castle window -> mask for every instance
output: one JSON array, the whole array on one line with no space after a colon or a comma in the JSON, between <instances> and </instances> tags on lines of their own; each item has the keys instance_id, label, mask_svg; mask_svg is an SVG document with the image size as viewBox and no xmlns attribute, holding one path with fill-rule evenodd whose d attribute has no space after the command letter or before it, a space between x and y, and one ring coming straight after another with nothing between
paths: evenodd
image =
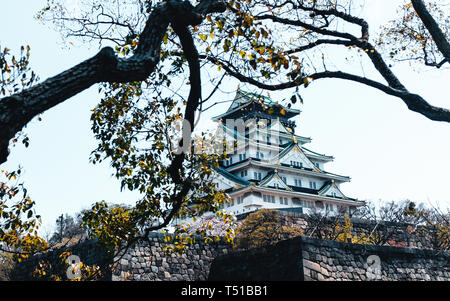
<instances>
[{"instance_id":1,"label":"castle window","mask_svg":"<svg viewBox=\"0 0 450 301\"><path fill-rule=\"evenodd\" d=\"M272 195L273 196L269 195L263 195L263 201L266 202L271 203L275 203L275 197Z\"/></svg>"},{"instance_id":2,"label":"castle window","mask_svg":"<svg viewBox=\"0 0 450 301\"><path fill-rule=\"evenodd\" d=\"M317 189L316 186L316 182L310 181L309 184L310 189Z\"/></svg>"},{"instance_id":3,"label":"castle window","mask_svg":"<svg viewBox=\"0 0 450 301\"><path fill-rule=\"evenodd\" d=\"M332 204L326 204L326 211L335 211L335 206Z\"/></svg>"},{"instance_id":4,"label":"castle window","mask_svg":"<svg viewBox=\"0 0 450 301\"><path fill-rule=\"evenodd\" d=\"M285 197L279 197L280 204L288 205L288 199Z\"/></svg>"},{"instance_id":5,"label":"castle window","mask_svg":"<svg viewBox=\"0 0 450 301\"><path fill-rule=\"evenodd\" d=\"M302 187L302 184L300 179L295 179L294 182L295 182L295 186L298 187Z\"/></svg>"},{"instance_id":6,"label":"castle window","mask_svg":"<svg viewBox=\"0 0 450 301\"><path fill-rule=\"evenodd\" d=\"M304 200L303 202L303 206L307 208L313 208L314 206L313 202Z\"/></svg>"},{"instance_id":7,"label":"castle window","mask_svg":"<svg viewBox=\"0 0 450 301\"><path fill-rule=\"evenodd\" d=\"M303 163L301 162L295 161L291 161L291 166L298 167L300 168L303 167Z\"/></svg>"}]
</instances>

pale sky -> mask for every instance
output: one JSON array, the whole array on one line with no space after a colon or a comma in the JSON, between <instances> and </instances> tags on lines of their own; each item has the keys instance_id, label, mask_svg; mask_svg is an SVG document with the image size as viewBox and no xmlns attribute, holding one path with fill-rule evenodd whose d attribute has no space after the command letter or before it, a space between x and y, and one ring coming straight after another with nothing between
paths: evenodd
<instances>
[{"instance_id":1,"label":"pale sky","mask_svg":"<svg viewBox=\"0 0 450 301\"><path fill-rule=\"evenodd\" d=\"M297 119L296 134L313 138L312 143L305 146L315 151L334 156L335 161L326 165L325 170L352 177L352 182L341 185L342 190L347 196L365 200L401 201L407 199L448 207L450 203L450 124L431 121L416 113L409 111L400 100L363 85L340 80L323 80L314 82L306 89L300 89L305 104L298 108L303 111ZM111 176L114 172L107 164L93 165L89 163L90 152L97 146L91 130L90 113L100 99L95 86L42 114L42 122L35 120L28 125L26 130L30 138L30 147L26 149L19 145L12 149L7 163L1 165L0 169L15 169L20 163L25 169L23 180L36 204L37 213L43 215L43 231L50 231L58 215L65 213L73 214L97 201L105 200L111 202L132 204L137 200L135 194L128 192L120 192L120 183ZM27 44L31 46L31 67L43 79L65 70L97 53L96 45L89 49L83 46L62 49L58 33L33 19L33 15L46 4L46 0L0 0L2 9L0 47L8 47L14 51ZM418 93L434 105L450 108L450 69L417 73L406 65L393 67L394 71L409 90ZM394 0L375 0L365 6L371 24L378 23L372 30L395 14ZM202 116L199 128L206 128L210 125L209 118L226 109L229 104L224 104ZM237 87L237 82L230 81L226 89L230 92ZM281 98L282 93L271 93L273 100ZM212 102L221 100L220 94ZM372 72L367 68L366 75Z\"/></svg>"}]
</instances>

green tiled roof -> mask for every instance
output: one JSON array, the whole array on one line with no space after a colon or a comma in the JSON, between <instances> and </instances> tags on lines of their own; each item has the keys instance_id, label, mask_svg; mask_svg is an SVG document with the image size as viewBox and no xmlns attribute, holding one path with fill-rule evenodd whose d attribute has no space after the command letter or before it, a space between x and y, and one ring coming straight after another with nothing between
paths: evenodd
<instances>
[{"instance_id":1,"label":"green tiled roof","mask_svg":"<svg viewBox=\"0 0 450 301\"><path fill-rule=\"evenodd\" d=\"M249 104L253 102L254 101L258 103L261 99L263 104L269 106L269 107L273 106L277 106L281 107L287 112L295 114L299 114L301 111L297 109L294 109L285 107L277 102L274 101L269 97L254 93L241 90L238 90L237 93L238 94L247 99L248 99L248 101L243 103L239 106L222 114L213 117L213 119L218 119L224 116L226 116L245 107Z\"/></svg>"},{"instance_id":2,"label":"green tiled roof","mask_svg":"<svg viewBox=\"0 0 450 301\"><path fill-rule=\"evenodd\" d=\"M229 172L223 168L221 167L219 167L215 169L219 174L232 181L242 185L249 185L250 183L250 182L235 175Z\"/></svg>"}]
</instances>

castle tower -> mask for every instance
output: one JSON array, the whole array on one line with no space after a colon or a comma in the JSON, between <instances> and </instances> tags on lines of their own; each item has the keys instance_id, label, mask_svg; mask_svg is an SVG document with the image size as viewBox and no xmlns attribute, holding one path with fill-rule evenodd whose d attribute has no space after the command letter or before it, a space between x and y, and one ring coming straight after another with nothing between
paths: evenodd
<instances>
[{"instance_id":1,"label":"castle tower","mask_svg":"<svg viewBox=\"0 0 450 301\"><path fill-rule=\"evenodd\" d=\"M334 157L321 154L304 147L312 139L295 134L295 122L290 119L300 114L300 110L291 109L275 102L268 97L247 92L238 89L234 100L226 112L213 118L218 124L227 142L232 142L227 150L227 157L216 170L217 177L215 181L219 188L225 190L232 199L232 203L226 204L224 210L238 215L264 208L271 208L306 213L313 211L326 212L330 214L341 212L348 212L365 203L346 196L340 189L340 184L351 181L349 177L327 172L324 167L327 162L333 161Z\"/></svg>"}]
</instances>

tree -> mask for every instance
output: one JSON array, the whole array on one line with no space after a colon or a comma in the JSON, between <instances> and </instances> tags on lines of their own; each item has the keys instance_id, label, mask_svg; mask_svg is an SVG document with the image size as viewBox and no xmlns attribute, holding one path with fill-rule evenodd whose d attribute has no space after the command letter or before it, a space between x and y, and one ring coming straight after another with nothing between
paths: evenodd
<instances>
[{"instance_id":1,"label":"tree","mask_svg":"<svg viewBox=\"0 0 450 301\"><path fill-rule=\"evenodd\" d=\"M268 0L264 1L233 1L230 8L231 15L224 24L220 23L214 28L217 39L211 42L208 54L202 57L218 65L239 80L265 90L275 90L291 88L298 90L300 86L308 87L312 81L322 79L340 79L354 81L376 89L402 100L410 110L417 112L432 120L450 122L450 111L446 108L436 107L430 104L420 95L410 92L395 74L379 50L379 45L373 43L369 33L369 25L367 21L357 16L355 1L307 0L289 1ZM408 9L414 8L417 13L417 22L423 22L424 26L433 38L428 40L445 59L450 42L445 33L448 27L444 22L446 18L442 17L444 33L439 27L421 0L415 0ZM364 63L373 66L383 80L372 79L346 70L345 65L340 69L328 67L328 62L343 59L347 65L358 60L347 58L351 55L359 56ZM293 102L300 98L298 93L293 93ZM217 47L217 45L223 45L223 51Z\"/></svg>"},{"instance_id":2,"label":"tree","mask_svg":"<svg viewBox=\"0 0 450 301\"><path fill-rule=\"evenodd\" d=\"M190 223L184 222L175 225L173 233L166 235L165 240L167 242L172 242L171 244L167 244L163 249L167 252L178 252L180 253L190 246L195 243L196 239L201 239L206 243L217 242L224 241L222 242L233 244L235 236L235 229L237 225L236 218L234 215L229 213L219 211L214 214L206 214L198 218L194 218Z\"/></svg>"},{"instance_id":3,"label":"tree","mask_svg":"<svg viewBox=\"0 0 450 301\"><path fill-rule=\"evenodd\" d=\"M389 57L396 61L401 61L405 60L422 62L427 66L439 68L450 61L450 48L448 40L450 27L446 24L448 17L448 11L444 10L445 4L434 1L430 1L426 4L420 0L412 0L414 1L404 3L401 8L400 16L385 26L377 42L377 44L386 48L389 52Z\"/></svg>"},{"instance_id":4,"label":"tree","mask_svg":"<svg viewBox=\"0 0 450 301\"><path fill-rule=\"evenodd\" d=\"M398 233L403 233L403 238L419 242L419 247L436 250L448 250L450 238L450 225L449 212L445 213L439 208L432 206L427 206L407 200L400 202L387 202L376 205L372 203L368 203L364 206L358 209L354 216L355 217L369 222L371 226L367 230L366 234L376 234L374 243L378 245L387 245L406 246L406 241L396 241Z\"/></svg>"},{"instance_id":5,"label":"tree","mask_svg":"<svg viewBox=\"0 0 450 301\"><path fill-rule=\"evenodd\" d=\"M218 156L210 156L206 153L198 154L189 153L191 145L184 136L178 140L172 125L176 120L184 119L183 130L191 135L195 121L195 112L199 105L201 88L199 59L189 27L201 23L206 14L225 11L224 3L214 0L205 0L194 7L189 2L175 1L165 1L153 6L152 1L135 1L148 7L148 19L139 35L139 43L132 39L128 42L134 45L131 57L123 49L104 48L95 56L68 70L39 84L20 91L5 89L12 81L2 81L2 92L9 95L0 100L0 122L2 130L0 137L0 162L6 161L8 141L35 116L96 83L103 83L105 97L100 105L100 109L93 114L93 129L101 141L98 152L93 155L94 164L105 158L111 158L117 171L116 176L122 179L122 188L137 189L145 196L132 208L111 207L105 202L96 203L82 218L92 236L101 239L118 238L104 243L114 248L126 242L128 247L141 238L145 239L150 231L166 227L175 217L200 215L206 211L216 211L227 198L219 194L215 186L208 179L212 174L211 168L218 165ZM185 102L184 114L176 105L176 101L170 98L141 96L144 86L152 79L155 89L167 80L157 67L163 57L161 51L161 45L165 39L169 24L179 39L183 57L178 59L189 66L190 93ZM138 133L145 137L139 146L131 144L136 141ZM49 6L41 12L49 12L57 7ZM8 73L9 63L1 66ZM123 57L116 56L116 51L123 53ZM113 230L124 229L114 234ZM141 106L146 100L150 104ZM121 116L132 120L122 120ZM183 146L183 151L177 151Z\"/></svg>"},{"instance_id":6,"label":"tree","mask_svg":"<svg viewBox=\"0 0 450 301\"><path fill-rule=\"evenodd\" d=\"M413 202L410 202L408 206L404 211L404 215L412 219L413 221L412 226L408 229L421 243L423 247L442 251L446 251L450 250L450 211L444 212L440 209L436 207L427 208L418 206Z\"/></svg>"},{"instance_id":7,"label":"tree","mask_svg":"<svg viewBox=\"0 0 450 301\"><path fill-rule=\"evenodd\" d=\"M260 210L250 213L236 229L236 236L235 247L246 249L260 247L266 245L274 244L277 242L293 237L303 235L303 230L299 227L284 225L277 210L269 209L260 209Z\"/></svg>"},{"instance_id":8,"label":"tree","mask_svg":"<svg viewBox=\"0 0 450 301\"><path fill-rule=\"evenodd\" d=\"M87 215L91 220L85 220L86 225L103 229L106 233L97 233L99 237L110 237L110 229L128 229L123 233L129 243L145 237L151 231L166 227L175 217L198 216L207 211L217 211L227 197L219 192L209 179L220 158L217 154L192 154L179 149L190 150L189 139L197 120L194 113L201 110L209 97L203 98L199 63L208 62L216 69L241 81L266 90L295 89L290 102L302 101L297 88L309 86L314 79L334 78L355 81L380 90L404 101L408 108L433 120L450 122L450 113L448 109L432 106L420 95L409 92L393 72L369 37L369 26L365 20L354 15L351 1L310 0L284 1L273 0L255 1L232 1L227 4L217 0L204 0L194 6L188 2L175 0L165 1L135 0L130 2L130 7L120 7L114 10L105 2L82 1L84 10L77 16L70 15L65 7L54 1L49 0L48 5L37 15L41 19L48 19L69 37L77 37L115 44L115 48L105 47L95 56L35 86L33 72L22 90L4 89L10 82L2 80L2 93L8 95L0 99L0 162L5 162L9 143L32 118L97 83L102 99L92 115L93 131L100 143L92 157L93 163L110 159L123 188L141 191L143 197L133 208L125 209L112 208L103 202L94 204L91 210L101 216L96 223L94 214ZM334 47L363 54L386 83L342 70L329 70L326 59L335 53ZM430 20L421 2L417 0L413 6L444 57L448 41ZM173 88L174 79L188 74L189 92L185 98L180 88ZM183 135L180 140L171 124L185 119L182 127ZM215 76L211 95L222 82L225 74ZM2 60L2 73L8 73L8 65L17 66ZM109 220L118 223L112 227L106 224ZM354 26L358 27L359 35L349 28ZM318 59L311 58L316 53L323 55ZM30 56L26 51L24 63ZM25 67L19 63L16 68Z\"/></svg>"},{"instance_id":9,"label":"tree","mask_svg":"<svg viewBox=\"0 0 450 301\"><path fill-rule=\"evenodd\" d=\"M81 212L75 216L75 218L67 214L63 215L63 214L56 220L55 227L55 231L52 235L48 241L51 246L57 243L62 243L66 239L76 239L76 241L86 236L86 230L82 228L82 220L83 212Z\"/></svg>"},{"instance_id":10,"label":"tree","mask_svg":"<svg viewBox=\"0 0 450 301\"><path fill-rule=\"evenodd\" d=\"M190 62L191 80L191 93L186 106L186 114L185 119L194 124L194 113L198 105L200 92L200 78L197 54L188 26L195 26L202 22L206 14L225 11L224 3L214 0L207 0L194 7L187 2L177 1L160 2L151 12L147 20L146 25L140 34L139 42L133 56L127 59L118 59L112 47L105 47L97 55L62 73L26 90L19 93L15 93L0 100L0 121L1 127L4 131L0 136L0 162L5 162L7 155L7 149L9 142L14 136L19 131L35 116L97 83L103 82L118 83L141 81L145 80L155 69L160 59L161 44L170 23L179 37L183 48L186 59ZM178 178L176 171L180 164L178 159L174 165L174 177ZM43 10L50 10L49 6Z\"/></svg>"},{"instance_id":11,"label":"tree","mask_svg":"<svg viewBox=\"0 0 450 301\"><path fill-rule=\"evenodd\" d=\"M41 216L37 215L33 207L35 203L30 197L23 183L20 182L21 169L10 172L1 170L0 179L0 251L14 254L12 259L19 261L35 253L47 250L49 247L46 241L39 236L37 232L41 223Z\"/></svg>"},{"instance_id":12,"label":"tree","mask_svg":"<svg viewBox=\"0 0 450 301\"><path fill-rule=\"evenodd\" d=\"M276 90L309 85L312 80L335 78L355 81L369 86L401 99L409 108L433 120L450 122L450 110L432 106L420 95L409 92L393 72L369 37L369 25L365 20L351 14L352 1L310 0L286 1L271 0L259 1L231 1L228 6L229 12L216 17L214 21L208 16L210 34L213 40L204 47L205 54L198 56L188 26L199 26L207 14L224 11L226 7L222 1L203 1L195 7L186 2L176 1L161 2L152 8L152 1L137 1L133 4L140 8L140 12L151 11L141 33L136 28L144 18L140 16L125 22L106 12L103 3L90 8L99 19L66 17L61 11L61 6L49 0L49 6L43 9L40 16L50 11L61 12L52 20L68 30L69 34L95 39L113 41L126 56L133 47L132 55L125 59L117 57L110 47L104 48L94 57L36 86L4 98L0 103L2 114L0 119L1 127L8 130L0 136L1 162L6 160L8 143L21 128L37 115L96 83L105 82L123 83L146 80L167 53L161 52L161 44L169 39L168 24L172 24L175 33L181 38L179 46L183 48L185 58L191 62L191 101L187 102L185 119L194 124L192 115L199 104L200 86L198 62L199 57L208 60L239 80L267 90ZM355 49L367 55L368 60L384 79L385 83L340 70L327 70L325 56L332 56L332 46ZM421 0L414 0L411 5L406 5L405 9L415 9L414 19L420 19L430 36L425 42L434 45L444 58L441 62L428 62L429 52L425 50L428 64L444 64L448 59L450 46L446 35L447 27L442 31L432 15ZM319 66L317 60L309 64L299 57L308 51L323 48L322 71L318 71ZM361 33L358 37L352 32L338 29L341 23L359 27ZM118 28L119 37L100 34L106 25L108 34ZM204 31L199 34L200 41L207 43L208 35ZM69 29L67 23L74 23L82 28ZM281 40L276 32L284 32ZM424 40L421 35L414 40ZM281 78L291 79L286 81Z\"/></svg>"}]
</instances>

